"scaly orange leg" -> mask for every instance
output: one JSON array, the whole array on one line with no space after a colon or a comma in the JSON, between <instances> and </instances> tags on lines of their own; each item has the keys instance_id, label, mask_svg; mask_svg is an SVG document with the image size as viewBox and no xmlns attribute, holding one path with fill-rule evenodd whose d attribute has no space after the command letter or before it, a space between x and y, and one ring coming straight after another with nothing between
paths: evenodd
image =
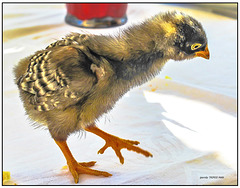
<instances>
[{"instance_id":1,"label":"scaly orange leg","mask_svg":"<svg viewBox=\"0 0 240 188\"><path fill-rule=\"evenodd\" d=\"M55 140L56 143L59 147L63 153L67 161L67 164L71 173L72 173L75 183L78 183L79 179L79 174L89 174L99 176L101 175L106 177L111 176L111 174L107 172L95 170L89 168L87 168L92 166L97 162L95 161L79 163L75 160L72 154L67 145L66 141L57 141Z\"/></svg>"},{"instance_id":2,"label":"scaly orange leg","mask_svg":"<svg viewBox=\"0 0 240 188\"><path fill-rule=\"evenodd\" d=\"M121 149L125 148L129 150L134 151L138 153L142 154L147 157L152 157L152 154L149 152L140 148L140 147L135 146L133 145L137 145L141 142L129 140L123 139L107 133L103 131L94 125L92 125L84 128L86 131L91 132L99 136L105 140L106 142L104 146L98 151L98 153L103 154L105 150L109 147L112 147L116 154L122 164L124 163L124 159L120 151Z\"/></svg>"}]
</instances>

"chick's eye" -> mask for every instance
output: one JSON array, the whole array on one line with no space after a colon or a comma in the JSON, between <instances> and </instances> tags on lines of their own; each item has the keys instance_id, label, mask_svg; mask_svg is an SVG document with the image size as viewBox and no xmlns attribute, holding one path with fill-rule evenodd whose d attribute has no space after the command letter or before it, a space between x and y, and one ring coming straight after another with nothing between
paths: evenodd
<instances>
[{"instance_id":1,"label":"chick's eye","mask_svg":"<svg viewBox=\"0 0 240 188\"><path fill-rule=\"evenodd\" d=\"M195 43L191 46L191 50L195 50L201 47L203 45L199 43Z\"/></svg>"}]
</instances>

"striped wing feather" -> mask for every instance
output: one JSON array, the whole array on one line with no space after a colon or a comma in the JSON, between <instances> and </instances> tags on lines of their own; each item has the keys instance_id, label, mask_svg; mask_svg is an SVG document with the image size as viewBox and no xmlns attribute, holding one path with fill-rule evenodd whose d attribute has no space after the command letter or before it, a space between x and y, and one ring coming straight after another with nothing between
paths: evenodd
<instances>
[{"instance_id":1,"label":"striped wing feather","mask_svg":"<svg viewBox=\"0 0 240 188\"><path fill-rule=\"evenodd\" d=\"M73 91L69 87L69 81L66 76L61 69L57 67L56 63L52 62L51 54L54 52L47 50L39 53L31 58L28 68L25 74L20 78L18 83L20 88L25 91L34 95L33 100L30 102L35 105L35 109L39 111L47 111L55 109L60 109L72 104L76 103L79 98L78 93Z\"/></svg>"}]
</instances>

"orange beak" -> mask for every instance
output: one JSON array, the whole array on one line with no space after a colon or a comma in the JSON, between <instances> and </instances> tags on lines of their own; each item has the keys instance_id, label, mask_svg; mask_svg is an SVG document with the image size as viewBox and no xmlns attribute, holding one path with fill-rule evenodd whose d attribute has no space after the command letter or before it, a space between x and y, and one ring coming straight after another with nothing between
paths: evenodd
<instances>
[{"instance_id":1,"label":"orange beak","mask_svg":"<svg viewBox=\"0 0 240 188\"><path fill-rule=\"evenodd\" d=\"M199 51L195 53L195 57L201 57L207 59L211 58L210 57L209 50L208 49L208 45L206 45L206 47L204 51Z\"/></svg>"}]
</instances>

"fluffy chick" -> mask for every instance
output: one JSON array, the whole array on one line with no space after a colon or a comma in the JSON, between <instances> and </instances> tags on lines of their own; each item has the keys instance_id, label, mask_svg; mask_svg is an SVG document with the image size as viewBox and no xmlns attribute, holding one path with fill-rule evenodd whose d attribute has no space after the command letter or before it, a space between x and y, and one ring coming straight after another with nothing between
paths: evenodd
<instances>
[{"instance_id":1,"label":"fluffy chick","mask_svg":"<svg viewBox=\"0 0 240 188\"><path fill-rule=\"evenodd\" d=\"M112 109L117 100L133 87L140 85L152 78L159 72L167 61L171 59L176 60L181 60L190 59L198 56L209 59L209 54L206 35L200 23L192 17L180 13L172 12L165 13L157 15L145 21L141 24L132 26L115 37L109 36L88 35L73 33L64 38L49 45L46 49L38 51L34 54L20 61L15 68L15 78L20 91L20 95L27 113L30 118L39 123L48 127L50 134L62 151L67 161L67 163L76 183L78 182L79 174L83 173L96 175L111 176L108 172L99 171L87 168L94 165L95 161L84 163L78 163L72 155L67 145L66 140L70 134L77 131L84 130L94 133L104 139L106 143L98 152L103 153L108 147L112 147L119 159L121 163L125 163L120 151L122 147L142 154L148 157L153 155L149 152L138 147L139 141L125 140L109 134L101 130L95 125L95 121L102 115Z\"/></svg>"}]
</instances>

